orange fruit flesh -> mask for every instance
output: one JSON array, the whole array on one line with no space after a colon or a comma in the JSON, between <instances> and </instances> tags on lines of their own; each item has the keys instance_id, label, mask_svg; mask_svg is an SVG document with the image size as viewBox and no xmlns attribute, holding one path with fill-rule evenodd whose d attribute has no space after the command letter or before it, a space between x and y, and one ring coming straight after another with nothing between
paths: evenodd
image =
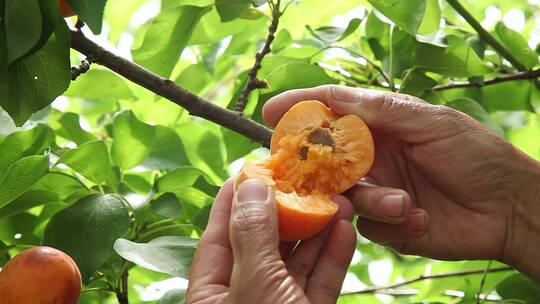
<instances>
[{"instance_id":1,"label":"orange fruit flesh","mask_svg":"<svg viewBox=\"0 0 540 304\"><path fill-rule=\"evenodd\" d=\"M367 173L373 161L374 155L371 133L363 121L355 115L338 116L323 104L317 101L304 101L293 106L282 118L276 127L271 144L271 156L268 160L246 162L236 180L237 185L244 180L253 178L261 180L274 189L280 225L280 238L287 241L307 239L321 231L331 220L339 208L331 199L331 197L348 189Z\"/></svg>"}]
</instances>

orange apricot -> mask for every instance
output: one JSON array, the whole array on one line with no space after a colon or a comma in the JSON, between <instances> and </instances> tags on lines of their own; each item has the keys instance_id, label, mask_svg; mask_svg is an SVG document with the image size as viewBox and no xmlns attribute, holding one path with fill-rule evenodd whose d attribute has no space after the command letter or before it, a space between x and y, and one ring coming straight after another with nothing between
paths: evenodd
<instances>
[{"instance_id":1,"label":"orange apricot","mask_svg":"<svg viewBox=\"0 0 540 304\"><path fill-rule=\"evenodd\" d=\"M374 145L371 133L365 123L356 115L339 116L319 101L304 101L295 105L285 113L276 126L271 142L271 158L259 161L247 161L236 177L235 186L245 180L254 178L261 180L274 189L276 203L278 208L280 239L288 241L306 239L313 236L326 227L338 210L338 206L332 201L331 197L344 191L352 186L369 171L374 159Z\"/></svg>"},{"instance_id":2,"label":"orange apricot","mask_svg":"<svg viewBox=\"0 0 540 304\"><path fill-rule=\"evenodd\" d=\"M13 258L7 263L0 273L0 303L5 304L73 304L77 303L81 290L81 276L77 266L70 256L56 249L43 246L39 246L24 251Z\"/></svg>"}]
</instances>

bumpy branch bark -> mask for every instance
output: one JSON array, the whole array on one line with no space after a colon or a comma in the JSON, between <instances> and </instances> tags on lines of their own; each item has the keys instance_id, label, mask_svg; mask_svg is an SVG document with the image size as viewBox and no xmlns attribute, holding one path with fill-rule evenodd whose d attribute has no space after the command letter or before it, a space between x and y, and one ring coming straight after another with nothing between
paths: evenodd
<instances>
[{"instance_id":1,"label":"bumpy branch bark","mask_svg":"<svg viewBox=\"0 0 540 304\"><path fill-rule=\"evenodd\" d=\"M135 83L155 93L168 99L178 105L184 108L192 115L207 119L241 134L266 146L269 146L272 131L266 127L236 112L228 110L217 105L178 86L172 81L159 76L140 66L115 54L104 49L86 37L79 31L71 30L71 47L85 55L93 58L96 63L103 65Z\"/></svg>"},{"instance_id":2,"label":"bumpy branch bark","mask_svg":"<svg viewBox=\"0 0 540 304\"><path fill-rule=\"evenodd\" d=\"M433 89L436 90L443 90L459 88L477 87L481 87L500 83L509 81L524 80L535 79L540 78L540 69L531 71L518 73L499 76L485 81L476 83L472 82L453 83L442 85L435 86Z\"/></svg>"},{"instance_id":3,"label":"bumpy branch bark","mask_svg":"<svg viewBox=\"0 0 540 304\"><path fill-rule=\"evenodd\" d=\"M468 270L462 271L441 273L429 275L422 275L416 278L410 279L402 282L389 285L385 286L377 286L369 287L359 291L341 294L343 295L356 294L377 293L377 292L395 288L411 284L417 282L430 279L436 279L452 277L472 275L479 274L488 273L492 273L506 271L510 271L514 269L507 266L502 267L487 269Z\"/></svg>"},{"instance_id":4,"label":"bumpy branch bark","mask_svg":"<svg viewBox=\"0 0 540 304\"><path fill-rule=\"evenodd\" d=\"M250 94L253 90L267 87L267 83L263 81L256 78L258 72L261 67L261 63L263 59L271 50L271 45L275 37L275 33L277 29L279 21L280 16L279 7L280 1L277 1L277 7L272 8L272 20L270 25L268 29L268 34L264 45L260 52L256 54L255 62L248 74L248 78L245 86L241 92L240 96L235 105L235 110L239 112L243 112L247 104L248 100Z\"/></svg>"}]
</instances>

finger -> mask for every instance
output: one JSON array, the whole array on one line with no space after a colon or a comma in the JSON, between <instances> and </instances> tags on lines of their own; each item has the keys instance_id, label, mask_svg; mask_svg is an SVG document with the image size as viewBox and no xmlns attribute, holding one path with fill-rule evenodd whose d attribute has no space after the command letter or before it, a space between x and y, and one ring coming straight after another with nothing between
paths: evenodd
<instances>
[{"instance_id":1,"label":"finger","mask_svg":"<svg viewBox=\"0 0 540 304\"><path fill-rule=\"evenodd\" d=\"M292 107L296 103L307 100L317 100L329 105L329 101L334 100L330 88L333 86L326 85L310 88L290 90L275 96L270 99L264 104L262 112L263 112L263 116L267 124L274 127L288 109ZM413 100L420 101L420 99L404 94L389 92L384 93L406 100ZM339 88L350 89L348 88L335 86Z\"/></svg>"},{"instance_id":2,"label":"finger","mask_svg":"<svg viewBox=\"0 0 540 304\"><path fill-rule=\"evenodd\" d=\"M290 90L273 97L264 104L262 111L264 119L268 125L275 127L285 112L298 102L306 100L318 100L326 103L327 89L323 86L306 89L300 89Z\"/></svg>"},{"instance_id":3,"label":"finger","mask_svg":"<svg viewBox=\"0 0 540 304\"><path fill-rule=\"evenodd\" d=\"M451 136L464 130L464 125L471 125L464 122L466 115L461 115L456 111L444 106L431 105L417 98L411 96L374 90L331 85L327 87L327 97L326 101L332 110L341 115L354 114L362 118L370 128L386 132L404 141L412 143L420 143Z\"/></svg>"},{"instance_id":4,"label":"finger","mask_svg":"<svg viewBox=\"0 0 540 304\"><path fill-rule=\"evenodd\" d=\"M321 251L326 241L336 222L342 219L346 220L350 222L354 215L354 209L348 199L342 196L337 196L333 199L339 206L339 208L331 223L320 233L310 239L300 242L299 246L294 251L286 261L286 265L290 275L294 278L296 283L303 289L306 287L307 278L311 275Z\"/></svg>"},{"instance_id":5,"label":"finger","mask_svg":"<svg viewBox=\"0 0 540 304\"><path fill-rule=\"evenodd\" d=\"M425 210L417 208L413 208L409 213L405 221L400 224L391 224L383 223L367 219L358 218L357 225L358 230L361 235L374 242L384 245L411 240L421 237L428 231L429 225L429 217Z\"/></svg>"},{"instance_id":6,"label":"finger","mask_svg":"<svg viewBox=\"0 0 540 304\"><path fill-rule=\"evenodd\" d=\"M352 202L359 216L376 221L387 223L396 224L404 222L411 208L411 200L409 194L403 190L399 189L375 186L367 183L360 183L347 191L346 195Z\"/></svg>"},{"instance_id":7,"label":"finger","mask_svg":"<svg viewBox=\"0 0 540 304\"><path fill-rule=\"evenodd\" d=\"M212 207L206 229L202 236L193 260L190 276L190 284L188 292L195 287L213 284L219 284L228 285L230 276L232 271L232 253L229 241L228 227L231 210L231 204L233 196L233 180L229 179L223 185L216 197Z\"/></svg>"},{"instance_id":8,"label":"finger","mask_svg":"<svg viewBox=\"0 0 540 304\"><path fill-rule=\"evenodd\" d=\"M230 237L234 260L235 267L232 272L244 272L249 273L254 271L260 264L263 260L274 259L280 260L278 223L277 210L273 197L268 186L257 180L252 179L243 182L238 188L233 203L229 226Z\"/></svg>"},{"instance_id":9,"label":"finger","mask_svg":"<svg viewBox=\"0 0 540 304\"><path fill-rule=\"evenodd\" d=\"M356 247L356 234L353 227L350 222L342 219L336 222L327 242L318 260L314 270L307 284L306 294L313 304L322 303L335 303L340 293L343 282Z\"/></svg>"}]
</instances>

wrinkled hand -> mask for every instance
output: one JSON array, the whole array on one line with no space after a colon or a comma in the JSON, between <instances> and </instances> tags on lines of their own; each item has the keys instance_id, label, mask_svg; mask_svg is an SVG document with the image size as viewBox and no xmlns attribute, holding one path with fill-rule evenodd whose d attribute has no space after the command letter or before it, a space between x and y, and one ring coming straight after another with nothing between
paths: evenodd
<instances>
[{"instance_id":1,"label":"wrinkled hand","mask_svg":"<svg viewBox=\"0 0 540 304\"><path fill-rule=\"evenodd\" d=\"M374 164L367 177L347 193L360 216L357 227L360 233L371 240L390 247L401 253L422 255L439 259L496 259L506 262L540 280L540 263L534 261L540 261L540 200L540 165L488 130L469 116L444 106L432 105L412 96L336 86L322 86L314 88L288 91L275 97L265 104L263 111L266 121L273 126L290 107L299 101L313 99L322 101L339 114L354 114L359 116L368 124L374 136L376 154Z\"/></svg>"},{"instance_id":2,"label":"wrinkled hand","mask_svg":"<svg viewBox=\"0 0 540 304\"><path fill-rule=\"evenodd\" d=\"M341 289L342 283L354 251L356 242L356 234L350 222L354 213L354 209L348 200L340 195L333 200L339 205L339 209L331 224L320 234L308 240L300 242L293 250L294 243L279 243L277 211L272 193L267 186L255 180L244 181L234 195L232 181L228 179L217 196L211 211L209 221L196 252L192 266L187 294L187 303L233 303L237 304L252 303L335 303Z\"/></svg>"}]
</instances>

